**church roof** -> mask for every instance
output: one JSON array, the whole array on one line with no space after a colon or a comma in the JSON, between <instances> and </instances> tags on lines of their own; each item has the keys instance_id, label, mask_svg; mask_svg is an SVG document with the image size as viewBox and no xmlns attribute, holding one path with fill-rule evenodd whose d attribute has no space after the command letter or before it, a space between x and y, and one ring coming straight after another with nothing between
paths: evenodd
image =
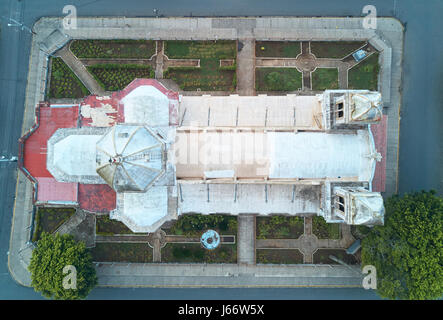
<instances>
[{"instance_id":1,"label":"church roof","mask_svg":"<svg viewBox=\"0 0 443 320\"><path fill-rule=\"evenodd\" d=\"M143 126L127 125L116 125L111 128L96 144L97 151L96 156L97 167L96 171L112 188L118 192L131 191L145 191L165 172L164 146L164 142L154 133L148 128Z\"/></svg>"}]
</instances>

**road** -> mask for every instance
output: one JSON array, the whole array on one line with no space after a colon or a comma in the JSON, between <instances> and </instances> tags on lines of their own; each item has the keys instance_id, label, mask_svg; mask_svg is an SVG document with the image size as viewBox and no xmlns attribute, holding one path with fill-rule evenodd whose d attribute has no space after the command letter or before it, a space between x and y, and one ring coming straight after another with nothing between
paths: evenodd
<instances>
[{"instance_id":1,"label":"road","mask_svg":"<svg viewBox=\"0 0 443 320\"><path fill-rule=\"evenodd\" d=\"M404 72L402 100L399 166L399 189L400 193L422 189L434 189L443 192L443 138L443 110L442 106L443 96L442 85L443 53L443 23L439 16L443 10L443 2L439 0L372 0L371 4L376 5L378 16L394 16L406 25L405 39ZM115 0L85 0L79 1L71 0L67 3L76 6L78 16L152 16L155 7L160 15L171 16L361 16L362 7L368 4L368 0L279 0L269 1L247 0L193 0L147 1L127 0L123 2ZM17 143L21 130L24 106L24 99L30 47L30 33L17 27L8 27L6 20L2 18L0 28L0 111L0 155L17 155ZM304 288L286 289L138 289L96 288L90 295L90 299L133 298L171 299L201 298L251 299L255 298L270 299L306 298L319 299L337 298L348 299L376 299L374 292L361 289L308 289ZM0 163L0 289L0 299L39 299L40 295L15 283L8 274L7 258L16 180L16 163ZM17 20L30 27L40 16L62 16L63 2L56 0L0 0L0 15Z\"/></svg>"}]
</instances>

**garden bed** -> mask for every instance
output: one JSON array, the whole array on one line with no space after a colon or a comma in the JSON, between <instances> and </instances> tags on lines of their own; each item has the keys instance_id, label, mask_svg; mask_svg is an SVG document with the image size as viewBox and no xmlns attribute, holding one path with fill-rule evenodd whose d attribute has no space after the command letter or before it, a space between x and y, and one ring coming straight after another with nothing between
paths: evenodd
<instances>
[{"instance_id":1,"label":"garden bed","mask_svg":"<svg viewBox=\"0 0 443 320\"><path fill-rule=\"evenodd\" d=\"M296 58L301 52L301 43L297 41L257 41L255 48L256 57L261 57L292 58Z\"/></svg>"},{"instance_id":2,"label":"garden bed","mask_svg":"<svg viewBox=\"0 0 443 320\"><path fill-rule=\"evenodd\" d=\"M216 249L210 250L204 249L199 243L191 244L172 243L168 243L165 247L161 249L161 261L167 263L237 263L237 249L236 245L221 244Z\"/></svg>"},{"instance_id":3,"label":"garden bed","mask_svg":"<svg viewBox=\"0 0 443 320\"><path fill-rule=\"evenodd\" d=\"M322 91L329 89L339 89L338 74L338 68L318 68L313 72L311 74L312 86L312 90Z\"/></svg>"},{"instance_id":4,"label":"garden bed","mask_svg":"<svg viewBox=\"0 0 443 320\"><path fill-rule=\"evenodd\" d=\"M378 64L379 57L379 53L374 53L364 60L352 68L348 72L348 89L365 89L373 91L378 91L378 85L379 63Z\"/></svg>"},{"instance_id":5,"label":"garden bed","mask_svg":"<svg viewBox=\"0 0 443 320\"><path fill-rule=\"evenodd\" d=\"M297 249L256 249L256 262L264 264L303 264L303 254Z\"/></svg>"},{"instance_id":6,"label":"garden bed","mask_svg":"<svg viewBox=\"0 0 443 320\"><path fill-rule=\"evenodd\" d=\"M76 212L76 208L68 208L64 207L60 208L51 208L39 207L36 214L35 219L35 228L33 236L32 241L38 241L42 232L53 233Z\"/></svg>"},{"instance_id":7,"label":"garden bed","mask_svg":"<svg viewBox=\"0 0 443 320\"><path fill-rule=\"evenodd\" d=\"M337 258L341 260L347 264L353 265L354 264L358 264L358 262L356 258L352 255L348 255L345 250L341 249L319 249L314 253L313 258L313 263L316 264L339 264L333 260L329 258L329 255L335 256Z\"/></svg>"},{"instance_id":8,"label":"garden bed","mask_svg":"<svg viewBox=\"0 0 443 320\"><path fill-rule=\"evenodd\" d=\"M123 58L128 59L132 58L137 59L150 59L155 54L156 48L155 40L128 40L74 40L69 47L73 54L80 58Z\"/></svg>"},{"instance_id":9,"label":"garden bed","mask_svg":"<svg viewBox=\"0 0 443 320\"><path fill-rule=\"evenodd\" d=\"M90 250L93 258L93 261L98 262L119 262L148 263L152 263L153 258L152 249L148 244L144 243L96 243L96 246Z\"/></svg>"},{"instance_id":10,"label":"garden bed","mask_svg":"<svg viewBox=\"0 0 443 320\"><path fill-rule=\"evenodd\" d=\"M316 235L318 239L340 239L340 225L337 223L327 223L322 216L314 216L312 219L312 232Z\"/></svg>"},{"instance_id":11,"label":"garden bed","mask_svg":"<svg viewBox=\"0 0 443 320\"><path fill-rule=\"evenodd\" d=\"M54 99L67 98L82 98L90 94L89 90L88 90L69 67L65 64L61 58L51 58L51 73L49 87L48 91L49 99L56 98Z\"/></svg>"},{"instance_id":12,"label":"garden bed","mask_svg":"<svg viewBox=\"0 0 443 320\"><path fill-rule=\"evenodd\" d=\"M357 41L315 41L310 43L310 47L312 55L313 54L318 58L328 58L341 59L355 51L363 46L367 42Z\"/></svg>"},{"instance_id":13,"label":"garden bed","mask_svg":"<svg viewBox=\"0 0 443 320\"><path fill-rule=\"evenodd\" d=\"M256 90L261 91L294 91L302 88L302 73L295 68L256 68Z\"/></svg>"},{"instance_id":14,"label":"garden bed","mask_svg":"<svg viewBox=\"0 0 443 320\"><path fill-rule=\"evenodd\" d=\"M371 229L372 228L362 225L352 225L351 228L351 234L357 239L364 239L370 233Z\"/></svg>"},{"instance_id":15,"label":"garden bed","mask_svg":"<svg viewBox=\"0 0 443 320\"><path fill-rule=\"evenodd\" d=\"M256 233L257 239L297 239L303 234L304 230L304 219L300 217L274 216L270 217L256 217Z\"/></svg>"},{"instance_id":16,"label":"garden bed","mask_svg":"<svg viewBox=\"0 0 443 320\"><path fill-rule=\"evenodd\" d=\"M137 78L153 78L155 77L153 69L149 66L145 65L129 64L95 64L97 65L87 66L88 71L92 74L95 79L105 90L110 91L115 91L124 89L130 82Z\"/></svg>"},{"instance_id":17,"label":"garden bed","mask_svg":"<svg viewBox=\"0 0 443 320\"><path fill-rule=\"evenodd\" d=\"M96 220L96 234L99 235L103 235L126 234L135 234L130 229L121 222L119 221L110 219L108 215L97 215Z\"/></svg>"},{"instance_id":18,"label":"garden bed","mask_svg":"<svg viewBox=\"0 0 443 320\"><path fill-rule=\"evenodd\" d=\"M183 91L194 91L198 90L205 91L234 91L236 88L236 68L235 64L236 54L236 42L224 40L222 41L165 41L164 45L165 49L165 53L169 59L200 59L200 67L171 67L164 71L164 77L175 81ZM220 60L226 60L229 59L233 60L232 65L224 66L220 66Z\"/></svg>"},{"instance_id":19,"label":"garden bed","mask_svg":"<svg viewBox=\"0 0 443 320\"><path fill-rule=\"evenodd\" d=\"M180 215L178 220L169 228L164 231L170 235L182 235L192 237L200 237L206 230L211 229L216 231L222 235L237 235L237 216L219 215L214 214L210 215L190 214Z\"/></svg>"}]
</instances>

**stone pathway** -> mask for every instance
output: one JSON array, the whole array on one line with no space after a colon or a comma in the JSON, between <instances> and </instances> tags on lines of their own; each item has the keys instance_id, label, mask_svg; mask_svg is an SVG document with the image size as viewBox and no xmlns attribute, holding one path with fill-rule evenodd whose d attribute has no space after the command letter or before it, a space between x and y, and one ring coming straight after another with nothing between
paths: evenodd
<instances>
[{"instance_id":1,"label":"stone pathway","mask_svg":"<svg viewBox=\"0 0 443 320\"><path fill-rule=\"evenodd\" d=\"M238 42L237 65L237 86L238 94L241 95L250 96L255 95L255 39L239 39Z\"/></svg>"},{"instance_id":2,"label":"stone pathway","mask_svg":"<svg viewBox=\"0 0 443 320\"><path fill-rule=\"evenodd\" d=\"M256 228L256 221L255 216L251 215L244 215L242 214L238 216L238 237L237 235L238 240L237 249L238 255L237 260L239 264L255 264L256 261L255 256L255 246L256 236L255 232Z\"/></svg>"},{"instance_id":3,"label":"stone pathway","mask_svg":"<svg viewBox=\"0 0 443 320\"><path fill-rule=\"evenodd\" d=\"M69 67L85 86L92 94L105 95L105 91L95 80L92 75L88 72L86 68L81 61L74 56L67 46L66 46L56 52L55 56L60 57Z\"/></svg>"},{"instance_id":4,"label":"stone pathway","mask_svg":"<svg viewBox=\"0 0 443 320\"><path fill-rule=\"evenodd\" d=\"M156 41L156 59L155 74L155 78L158 79L163 79L163 74L164 54L164 42L162 41Z\"/></svg>"}]
</instances>

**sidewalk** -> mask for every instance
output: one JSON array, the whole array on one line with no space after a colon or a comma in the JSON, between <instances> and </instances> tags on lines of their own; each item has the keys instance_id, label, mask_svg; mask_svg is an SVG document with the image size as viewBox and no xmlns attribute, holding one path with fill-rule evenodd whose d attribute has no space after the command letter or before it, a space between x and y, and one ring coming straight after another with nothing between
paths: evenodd
<instances>
[{"instance_id":1,"label":"sidewalk","mask_svg":"<svg viewBox=\"0 0 443 320\"><path fill-rule=\"evenodd\" d=\"M195 40L220 39L295 40L299 41L328 40L368 40L380 53L381 73L379 82L388 119L388 145L386 183L386 196L397 192L398 162L398 147L400 92L403 39L403 27L397 20L390 18L377 18L378 30L362 29L362 18L304 18L282 17L248 18L127 18L123 17L101 18L89 18L77 19L77 29L63 31L62 18L41 18L34 26L35 35L32 40L23 126L23 134L34 124L34 109L37 103L44 99L48 61L47 56L63 46L70 39L114 39ZM111 264L99 264L97 268L100 286L264 286L361 286L361 275L343 266L315 265L274 266L266 265L231 265ZM27 270L31 249L26 243L30 238L30 229L32 206L31 199L32 183L19 172L8 263L11 274L19 284L30 286L30 278Z\"/></svg>"}]
</instances>

